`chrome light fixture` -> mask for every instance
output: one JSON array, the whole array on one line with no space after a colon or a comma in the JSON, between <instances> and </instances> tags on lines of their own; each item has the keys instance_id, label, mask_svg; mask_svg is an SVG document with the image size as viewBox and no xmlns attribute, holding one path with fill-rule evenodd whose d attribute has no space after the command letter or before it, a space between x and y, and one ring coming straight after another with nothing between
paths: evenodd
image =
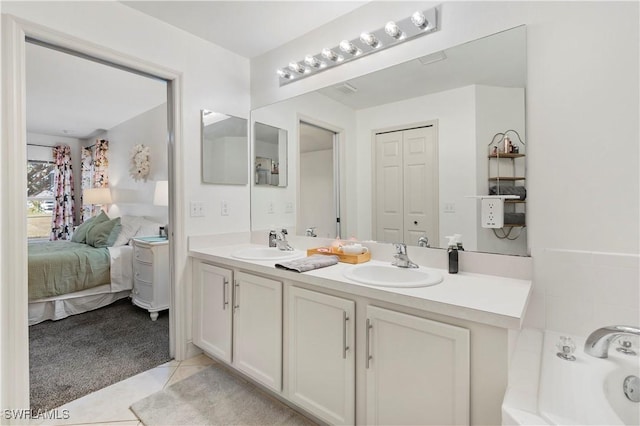
<instances>
[{"instance_id":1,"label":"chrome light fixture","mask_svg":"<svg viewBox=\"0 0 640 426\"><path fill-rule=\"evenodd\" d=\"M370 54L433 32L438 31L438 9L435 7L425 11L418 10L409 17L398 21L390 21L383 27L377 30L369 32L362 32L359 38L348 40L342 40L337 46L323 48L319 54L305 56L304 61L293 61L287 66L277 70L280 86L282 86Z\"/></svg>"}]
</instances>

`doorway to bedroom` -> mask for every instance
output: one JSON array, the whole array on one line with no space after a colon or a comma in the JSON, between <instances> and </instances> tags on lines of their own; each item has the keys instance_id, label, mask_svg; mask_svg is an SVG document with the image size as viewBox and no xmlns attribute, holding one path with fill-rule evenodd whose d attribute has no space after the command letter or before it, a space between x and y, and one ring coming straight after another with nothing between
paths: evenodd
<instances>
[{"instance_id":1,"label":"doorway to bedroom","mask_svg":"<svg viewBox=\"0 0 640 426\"><path fill-rule=\"evenodd\" d=\"M171 225L169 200L171 151L169 144L172 122L168 81L28 38L26 45L27 205L28 243L30 400L32 410L48 410L166 362L172 358L170 308Z\"/></svg>"}]
</instances>

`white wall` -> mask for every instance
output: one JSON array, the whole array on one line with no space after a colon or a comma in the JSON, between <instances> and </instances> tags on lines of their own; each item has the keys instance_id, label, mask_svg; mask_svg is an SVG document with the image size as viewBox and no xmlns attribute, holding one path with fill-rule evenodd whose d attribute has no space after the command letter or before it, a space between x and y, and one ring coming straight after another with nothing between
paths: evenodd
<instances>
[{"instance_id":1,"label":"white wall","mask_svg":"<svg viewBox=\"0 0 640 426\"><path fill-rule=\"evenodd\" d=\"M476 130L477 194L488 194L488 164L489 144L497 133L512 130L516 131L526 144L527 136L525 132L525 102L524 89L518 88L506 88L477 85L475 89L476 119ZM527 255L527 228L512 228L508 238L499 239L492 229L482 228L479 224L476 228L477 234L478 250L483 252L522 255ZM496 161L500 161L501 174L507 175L525 176L526 172L525 163L527 157L516 159L491 160L492 176L497 172ZM519 148L519 153L526 154L526 145L522 145L514 134L509 131L509 136ZM481 224L481 211L479 207L480 201L475 201L477 207L476 214L476 223ZM516 212L524 212L526 204L515 204ZM515 185L527 187L526 182L517 181ZM505 211L513 211L514 205L509 206L505 205ZM504 230L496 230L498 235L503 236L508 228Z\"/></svg>"},{"instance_id":2,"label":"white wall","mask_svg":"<svg viewBox=\"0 0 640 426\"><path fill-rule=\"evenodd\" d=\"M165 68L180 76L181 98L176 100L180 121L177 130L182 146L183 158L175 158L184 184L175 190L184 197L185 203L178 206L184 217L184 234L175 235L177 281L176 289L186 303L182 330L190 341L191 331L191 286L188 277L187 235L248 231L250 227L249 185L201 185L200 152L200 109L207 109L248 119L249 103L249 61L236 54L116 2L1 2L1 11L59 33L68 38L75 38L106 49L113 54L131 58ZM191 200L204 202L205 217L189 217L189 204ZM220 216L220 200L228 201L229 216ZM0 196L4 200L12 195L0 186ZM179 341L178 346L186 348L186 342ZM8 64L3 63L3 75L7 70ZM3 265L6 258L3 251Z\"/></svg>"},{"instance_id":3,"label":"white wall","mask_svg":"<svg viewBox=\"0 0 640 426\"><path fill-rule=\"evenodd\" d=\"M108 211L109 216L114 217L127 215L156 217L161 223L168 223L168 207L153 206L153 200L156 181L168 180L167 104L162 104L123 123L97 136L96 139L105 139L109 141L108 159L109 163L108 173L113 202ZM143 144L150 149L149 159L151 166L147 180L135 180L130 176L131 158L132 148L138 144ZM94 144L95 140L85 142L85 146Z\"/></svg>"},{"instance_id":4,"label":"white wall","mask_svg":"<svg viewBox=\"0 0 640 426\"><path fill-rule=\"evenodd\" d=\"M353 33L353 28L378 28L388 20L406 17L418 8L436 6L436 2L372 2L281 47L251 61L252 107L261 106L320 88L523 24L527 25L527 80L526 99L528 150L528 231L529 245L534 261L534 290L529 319L530 324L568 332L579 331L572 324L593 324L594 312L609 312L598 317L598 324L622 322L639 325L638 272L640 197L639 136L639 6L637 2L453 2L441 4L441 31L280 88L273 71L293 60L335 44L337 39ZM583 295L582 272L577 268L566 270L543 254L554 250L571 254L578 265L589 265L592 258L602 256L611 272L606 281L613 294L607 310L599 308L604 299L590 295L585 303L575 302ZM561 275L571 290L560 295L547 293L546 289L556 289L559 284L554 277ZM574 318L570 323L557 320L568 313Z\"/></svg>"},{"instance_id":5,"label":"white wall","mask_svg":"<svg viewBox=\"0 0 640 426\"><path fill-rule=\"evenodd\" d=\"M209 182L235 182L246 181L246 165L243 160L248 158L247 151L248 150L247 137L236 137L226 136L215 139L205 139L202 151L204 157L209 159L207 163L208 167L203 167L203 179Z\"/></svg>"}]
</instances>

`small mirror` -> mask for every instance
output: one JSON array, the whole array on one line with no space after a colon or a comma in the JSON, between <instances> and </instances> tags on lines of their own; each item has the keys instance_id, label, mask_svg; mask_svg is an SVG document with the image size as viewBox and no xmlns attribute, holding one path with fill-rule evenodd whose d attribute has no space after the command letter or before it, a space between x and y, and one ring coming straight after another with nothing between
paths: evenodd
<instances>
[{"instance_id":1,"label":"small mirror","mask_svg":"<svg viewBox=\"0 0 640 426\"><path fill-rule=\"evenodd\" d=\"M247 120L207 110L201 110L201 142L202 164L202 183L221 184L239 184L243 185L248 183L247 167L248 157L248 137Z\"/></svg>"},{"instance_id":2,"label":"small mirror","mask_svg":"<svg viewBox=\"0 0 640 426\"><path fill-rule=\"evenodd\" d=\"M254 123L254 146L255 158L254 169L255 173L254 182L257 185L268 185L282 187L287 187L287 131L279 128L258 122Z\"/></svg>"}]
</instances>

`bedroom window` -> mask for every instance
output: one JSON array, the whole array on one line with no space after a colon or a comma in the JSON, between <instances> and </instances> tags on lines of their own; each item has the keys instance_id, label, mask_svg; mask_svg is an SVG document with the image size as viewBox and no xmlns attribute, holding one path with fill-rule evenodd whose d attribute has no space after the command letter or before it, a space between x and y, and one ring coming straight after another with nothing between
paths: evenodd
<instances>
[{"instance_id":1,"label":"bedroom window","mask_svg":"<svg viewBox=\"0 0 640 426\"><path fill-rule=\"evenodd\" d=\"M51 232L52 220L52 216L54 205L53 186L54 188L54 171L55 165L53 162L28 160L27 164L27 213L28 239L48 239Z\"/></svg>"}]
</instances>

